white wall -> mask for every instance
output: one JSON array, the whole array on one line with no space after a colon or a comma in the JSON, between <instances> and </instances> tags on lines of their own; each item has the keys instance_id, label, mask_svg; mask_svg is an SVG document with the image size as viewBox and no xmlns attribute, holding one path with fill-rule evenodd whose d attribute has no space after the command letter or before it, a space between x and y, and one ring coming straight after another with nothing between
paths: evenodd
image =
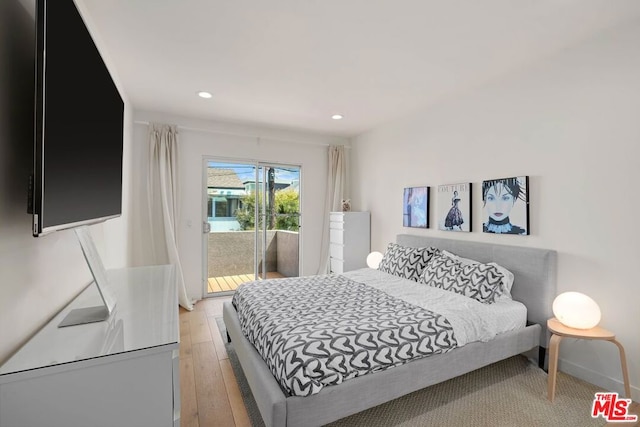
<instances>
[{"instance_id":1,"label":"white wall","mask_svg":"<svg viewBox=\"0 0 640 427\"><path fill-rule=\"evenodd\" d=\"M360 136L353 142L351 198L360 206L372 211L372 249L381 250L400 232L554 249L559 252L558 293L573 290L587 293L600 304L603 316L601 326L614 331L626 348L635 401L640 399L640 325L638 265L640 258L640 229L636 216L640 209L637 187L640 181L640 50L640 22L612 30L542 62L430 109L423 110ZM473 181L473 233L456 233L434 230L406 229L402 227L402 190L407 186L450 184ZM530 175L531 236L491 235L482 233L482 200L480 190L482 180L517 175ZM562 343L560 369L609 389L623 393L617 347L607 342L578 341L567 339ZM430 223L435 224L434 205Z\"/></svg>"},{"instance_id":2,"label":"white wall","mask_svg":"<svg viewBox=\"0 0 640 427\"><path fill-rule=\"evenodd\" d=\"M203 282L205 266L203 262L203 235L200 230L203 219L203 160L204 156L230 160L262 161L297 165L301 165L301 210L302 214L301 243L302 275L316 274L319 265L320 247L323 226L328 144L348 144L345 139L307 133L242 125L219 123L149 112L135 112L135 122L154 122L179 125L179 169L180 213L178 233L178 243L188 297L195 300L203 297ZM135 188L133 192L134 199L139 200L145 196L147 164L145 158L148 152L147 125L136 123L134 131L134 163L136 167ZM133 246L135 263L143 264L152 262L144 242L137 239ZM148 232L145 228L145 212L136 212L134 221L141 234Z\"/></svg>"},{"instance_id":3,"label":"white wall","mask_svg":"<svg viewBox=\"0 0 640 427\"><path fill-rule=\"evenodd\" d=\"M0 4L0 364L5 360L92 280L73 231L62 231L34 239L31 234L31 215L27 214L27 183L33 160L33 154L34 32L33 1L21 0L3 0ZM128 256L127 246L129 197L127 181L130 175L128 168L132 125L132 120L127 101L125 99L125 161L123 203L123 217L90 227L106 268L124 267Z\"/></svg>"}]
</instances>

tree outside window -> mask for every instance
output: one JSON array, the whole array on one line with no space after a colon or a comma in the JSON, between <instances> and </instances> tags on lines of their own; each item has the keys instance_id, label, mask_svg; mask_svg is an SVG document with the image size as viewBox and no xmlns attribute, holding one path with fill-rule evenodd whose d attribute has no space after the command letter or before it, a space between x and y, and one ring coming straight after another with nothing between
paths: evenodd
<instances>
[{"instance_id":1,"label":"tree outside window","mask_svg":"<svg viewBox=\"0 0 640 427\"><path fill-rule=\"evenodd\" d=\"M297 191L289 188L275 191L275 223L267 229L298 231L299 227L299 195ZM254 218L256 198L255 193L251 193L242 199L242 208L235 210L235 216L242 230L251 230L255 229L255 222ZM258 197L258 203L262 203L261 197Z\"/></svg>"}]
</instances>

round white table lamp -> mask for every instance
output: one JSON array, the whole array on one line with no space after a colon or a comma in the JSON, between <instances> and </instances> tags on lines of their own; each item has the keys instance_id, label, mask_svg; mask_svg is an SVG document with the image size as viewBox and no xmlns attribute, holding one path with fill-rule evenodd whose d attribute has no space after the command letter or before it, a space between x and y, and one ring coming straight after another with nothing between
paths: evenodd
<instances>
[{"instance_id":1,"label":"round white table lamp","mask_svg":"<svg viewBox=\"0 0 640 427\"><path fill-rule=\"evenodd\" d=\"M375 251L373 252L372 252L368 255L366 260L368 267L373 269L377 269L383 257L383 254L379 252Z\"/></svg>"},{"instance_id":2,"label":"round white table lamp","mask_svg":"<svg viewBox=\"0 0 640 427\"><path fill-rule=\"evenodd\" d=\"M597 303L591 298L579 292L566 292L557 296L553 302L552 309L555 316L558 321L568 327L579 329L590 329L598 325L601 319L601 312Z\"/></svg>"}]
</instances>

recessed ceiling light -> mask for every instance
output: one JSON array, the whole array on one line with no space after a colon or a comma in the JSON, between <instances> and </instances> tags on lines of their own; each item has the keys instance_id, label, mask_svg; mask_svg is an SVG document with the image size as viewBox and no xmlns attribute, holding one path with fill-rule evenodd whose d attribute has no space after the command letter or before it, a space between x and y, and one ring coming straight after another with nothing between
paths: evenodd
<instances>
[{"instance_id":1,"label":"recessed ceiling light","mask_svg":"<svg viewBox=\"0 0 640 427\"><path fill-rule=\"evenodd\" d=\"M207 99L212 98L212 94L208 92L204 91L201 91L196 94L202 98L203 98Z\"/></svg>"},{"instance_id":2,"label":"recessed ceiling light","mask_svg":"<svg viewBox=\"0 0 640 427\"><path fill-rule=\"evenodd\" d=\"M343 119L343 115L339 114L335 114L330 117L335 120L339 120Z\"/></svg>"}]
</instances>

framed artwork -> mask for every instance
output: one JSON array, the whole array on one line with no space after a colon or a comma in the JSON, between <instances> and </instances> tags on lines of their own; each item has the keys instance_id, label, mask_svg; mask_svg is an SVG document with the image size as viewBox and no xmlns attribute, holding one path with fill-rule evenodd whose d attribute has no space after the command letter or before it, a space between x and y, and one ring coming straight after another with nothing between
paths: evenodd
<instances>
[{"instance_id":1,"label":"framed artwork","mask_svg":"<svg viewBox=\"0 0 640 427\"><path fill-rule=\"evenodd\" d=\"M529 205L528 176L513 177L483 181L482 188L483 208L484 212L483 221L483 232L498 234L530 235L529 224Z\"/></svg>"},{"instance_id":2,"label":"framed artwork","mask_svg":"<svg viewBox=\"0 0 640 427\"><path fill-rule=\"evenodd\" d=\"M472 223L471 218L471 183L460 183L456 184L442 185L438 186L437 204L438 212L438 229L447 231L470 232Z\"/></svg>"},{"instance_id":3,"label":"framed artwork","mask_svg":"<svg viewBox=\"0 0 640 427\"><path fill-rule=\"evenodd\" d=\"M407 227L428 228L429 226L429 187L411 187L404 189L403 202L403 226Z\"/></svg>"}]
</instances>

